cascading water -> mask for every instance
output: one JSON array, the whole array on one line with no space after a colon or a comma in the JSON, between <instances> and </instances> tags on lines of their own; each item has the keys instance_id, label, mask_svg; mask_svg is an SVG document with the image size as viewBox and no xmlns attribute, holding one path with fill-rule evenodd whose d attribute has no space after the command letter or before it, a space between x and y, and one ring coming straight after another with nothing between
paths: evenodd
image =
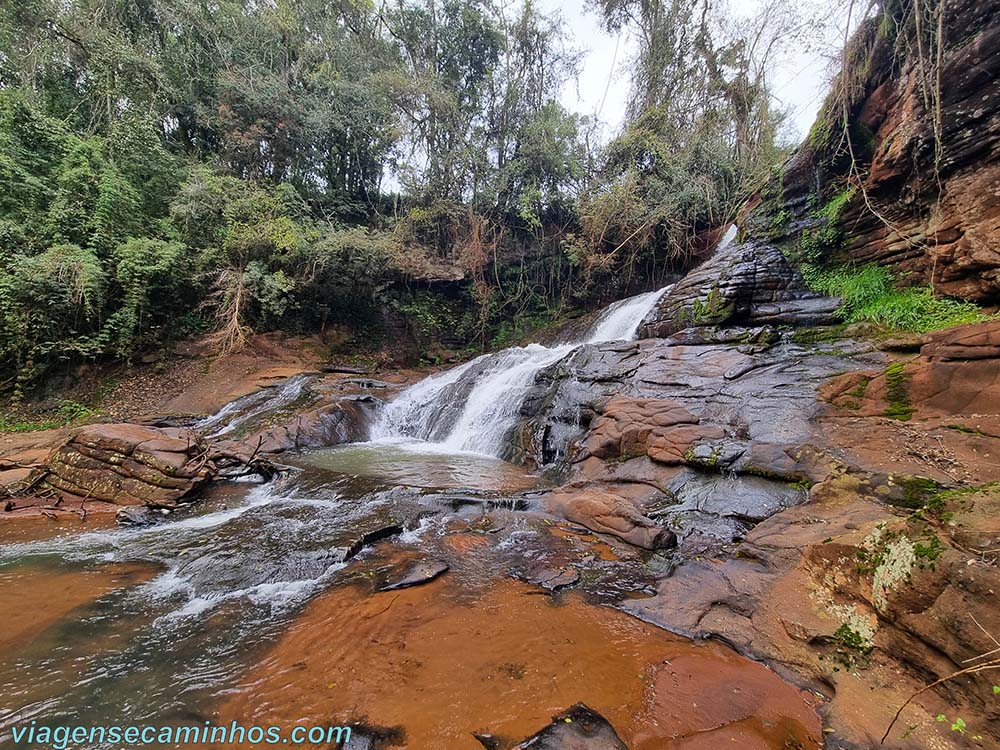
<instances>
[{"instance_id":1,"label":"cascading water","mask_svg":"<svg viewBox=\"0 0 1000 750\"><path fill-rule=\"evenodd\" d=\"M471 452L497 456L502 455L505 438L516 423L523 403L538 373L545 368L561 360L582 345L633 339L644 319L670 287L615 302L603 311L586 336L579 340L549 347L538 344L510 348L493 355L485 355L455 368L423 380L407 389L385 407L371 432L373 442L423 441L423 449L452 453ZM737 228L732 225L722 237L715 250L716 254L727 247L736 239Z\"/></svg>"},{"instance_id":2,"label":"cascading water","mask_svg":"<svg viewBox=\"0 0 1000 750\"><path fill-rule=\"evenodd\" d=\"M371 434L372 441L426 441L424 449L448 452L473 452L496 456L502 453L505 438L516 422L522 404L538 373L543 369L561 360L581 345L633 339L644 318L669 287L616 302L605 309L586 336L580 340L548 347L538 344L510 348L493 355L486 355L411 386L385 407Z\"/></svg>"},{"instance_id":3,"label":"cascading water","mask_svg":"<svg viewBox=\"0 0 1000 750\"><path fill-rule=\"evenodd\" d=\"M301 396L309 380L309 375L302 374L291 377L280 385L261 389L229 403L214 415L197 422L195 427L204 432L207 437L214 438L229 434L260 416L270 414L293 403Z\"/></svg>"}]
</instances>

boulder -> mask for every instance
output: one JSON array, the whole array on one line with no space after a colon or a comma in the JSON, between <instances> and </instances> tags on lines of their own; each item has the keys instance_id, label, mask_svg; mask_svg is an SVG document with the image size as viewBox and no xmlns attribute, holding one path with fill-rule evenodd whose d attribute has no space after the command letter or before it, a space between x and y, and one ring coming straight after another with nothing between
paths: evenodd
<instances>
[{"instance_id":1,"label":"boulder","mask_svg":"<svg viewBox=\"0 0 1000 750\"><path fill-rule=\"evenodd\" d=\"M418 562L412 565L399 577L388 583L378 590L382 591L392 591L425 584L437 579L451 568L448 564L440 560L429 560Z\"/></svg>"},{"instance_id":2,"label":"boulder","mask_svg":"<svg viewBox=\"0 0 1000 750\"><path fill-rule=\"evenodd\" d=\"M627 747L607 720L595 711L583 704L576 704L565 711L553 717L552 723L516 746L515 750L521 749L542 750L627 750Z\"/></svg>"},{"instance_id":3,"label":"boulder","mask_svg":"<svg viewBox=\"0 0 1000 750\"><path fill-rule=\"evenodd\" d=\"M715 425L699 425L699 419L678 403L663 399L618 398L607 403L602 414L593 424L575 458L577 462L593 457L608 459L646 455L656 462L669 465L683 465L692 445L699 440L721 439L726 433Z\"/></svg>"},{"instance_id":4,"label":"boulder","mask_svg":"<svg viewBox=\"0 0 1000 750\"><path fill-rule=\"evenodd\" d=\"M640 333L646 337L665 337L689 327L729 325L768 326L791 325L826 325L836 321L835 312L839 303L810 290L779 249L764 241L754 241L743 244L730 244L685 277L668 291L643 323Z\"/></svg>"},{"instance_id":5,"label":"boulder","mask_svg":"<svg viewBox=\"0 0 1000 750\"><path fill-rule=\"evenodd\" d=\"M101 500L121 505L146 505L154 507L172 507L201 487L214 474L214 466L208 458L207 449L195 434L175 429L162 429L131 424L96 424L79 429L51 453L38 470L41 483L61 492L88 499Z\"/></svg>"},{"instance_id":6,"label":"boulder","mask_svg":"<svg viewBox=\"0 0 1000 750\"><path fill-rule=\"evenodd\" d=\"M645 516L632 503L620 496L594 487L569 485L544 496L547 507L567 520L598 533L609 534L641 548L652 550L675 547L677 540L673 532Z\"/></svg>"}]
</instances>

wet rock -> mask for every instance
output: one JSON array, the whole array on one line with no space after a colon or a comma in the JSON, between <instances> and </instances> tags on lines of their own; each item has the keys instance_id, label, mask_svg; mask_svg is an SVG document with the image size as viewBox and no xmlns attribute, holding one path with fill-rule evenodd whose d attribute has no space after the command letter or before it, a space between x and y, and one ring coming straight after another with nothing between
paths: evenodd
<instances>
[{"instance_id":1,"label":"wet rock","mask_svg":"<svg viewBox=\"0 0 1000 750\"><path fill-rule=\"evenodd\" d=\"M436 579L448 571L451 567L443 561L422 561L410 567L401 578L380 588L380 591L390 591L402 589L427 583Z\"/></svg>"},{"instance_id":2,"label":"wet rock","mask_svg":"<svg viewBox=\"0 0 1000 750\"><path fill-rule=\"evenodd\" d=\"M725 435L721 429L712 425L700 426L697 418L680 404L663 399L630 399L622 398L607 402L602 414L593 424L574 461L582 461L593 456L604 459L648 455L652 460L666 464L684 464L686 452L696 440L720 438Z\"/></svg>"},{"instance_id":3,"label":"wet rock","mask_svg":"<svg viewBox=\"0 0 1000 750\"><path fill-rule=\"evenodd\" d=\"M571 463L584 464L576 445L586 446L588 437L579 437L600 424L608 430L599 450L618 454L618 459L629 459L629 443L636 444L638 452L649 433L662 432L652 443L659 443L658 459L677 464L691 442L718 441L723 432L741 441L752 440L794 446L810 438L810 420L819 410L815 392L827 377L846 372L869 369L881 362L884 355L859 350L849 342L833 342L817 352L786 341L772 346L764 356L742 352L737 346L711 343L684 344L669 340L633 342L629 347L584 346L561 363L540 373L523 408L524 422L514 434L516 455L539 465L553 465L564 468ZM642 427L621 433L633 411L643 412L638 403L649 400L648 414L638 413ZM622 403L622 425L600 422L615 401ZM656 425L657 411L678 414L675 425Z\"/></svg>"},{"instance_id":4,"label":"wet rock","mask_svg":"<svg viewBox=\"0 0 1000 750\"><path fill-rule=\"evenodd\" d=\"M380 401L365 392L369 387L380 387L375 381L357 382L357 378L322 377L309 373L299 373L276 385L267 385L230 402L214 415L199 422L197 428L221 450L234 455L273 454L295 449L329 446L366 439L369 422Z\"/></svg>"},{"instance_id":5,"label":"wet rock","mask_svg":"<svg viewBox=\"0 0 1000 750\"><path fill-rule=\"evenodd\" d=\"M157 507L173 507L183 498L197 491L214 474L214 466L208 457L207 448L196 435L181 430L161 429L129 424L98 424L82 428L73 433L66 442L51 453L46 460L41 483L67 494L125 505L147 505Z\"/></svg>"},{"instance_id":6,"label":"wet rock","mask_svg":"<svg viewBox=\"0 0 1000 750\"><path fill-rule=\"evenodd\" d=\"M361 375L367 375L368 371L364 368L352 366L332 364L322 366L322 372Z\"/></svg>"},{"instance_id":7,"label":"wet rock","mask_svg":"<svg viewBox=\"0 0 1000 750\"><path fill-rule=\"evenodd\" d=\"M677 540L673 532L644 515L632 503L620 496L594 487L566 486L545 496L543 500L549 508L570 522L580 524L591 531L615 536L630 544L649 550L664 549L676 546Z\"/></svg>"},{"instance_id":8,"label":"wet rock","mask_svg":"<svg viewBox=\"0 0 1000 750\"><path fill-rule=\"evenodd\" d=\"M734 474L708 474L687 470L672 479L668 486L674 500L670 506L654 514L655 518L671 528L684 540L682 548L689 552L693 545L710 546L741 540L755 525L778 512L804 502L808 496L805 490L785 483L755 476L738 476ZM709 545L709 538L716 540L715 545Z\"/></svg>"},{"instance_id":9,"label":"wet rock","mask_svg":"<svg viewBox=\"0 0 1000 750\"><path fill-rule=\"evenodd\" d=\"M502 746L502 740L499 738L489 733L481 732L477 732L472 735L486 750L501 750Z\"/></svg>"},{"instance_id":10,"label":"wet rock","mask_svg":"<svg viewBox=\"0 0 1000 750\"><path fill-rule=\"evenodd\" d=\"M778 248L765 242L753 241L743 244L733 244L723 249L676 284L659 302L642 326L641 333L645 336L665 337L692 326L718 326L724 324L777 326L782 325L822 325L834 322L838 301L825 298L809 289Z\"/></svg>"},{"instance_id":11,"label":"wet rock","mask_svg":"<svg viewBox=\"0 0 1000 750\"><path fill-rule=\"evenodd\" d=\"M564 712L554 716L551 724L539 732L526 739L516 746L516 750L627 750L627 746L619 737L609 722L597 712L582 704L576 704Z\"/></svg>"},{"instance_id":12,"label":"wet rock","mask_svg":"<svg viewBox=\"0 0 1000 750\"><path fill-rule=\"evenodd\" d=\"M404 529L401 525L392 524L365 533L349 545L345 550L343 558L345 561L354 557L367 547L375 544L403 533Z\"/></svg>"},{"instance_id":13,"label":"wet rock","mask_svg":"<svg viewBox=\"0 0 1000 750\"><path fill-rule=\"evenodd\" d=\"M126 506L119 509L115 516L116 525L130 527L145 527L153 525L161 520L162 516L151 508L142 506Z\"/></svg>"},{"instance_id":14,"label":"wet rock","mask_svg":"<svg viewBox=\"0 0 1000 750\"><path fill-rule=\"evenodd\" d=\"M752 344L770 346L778 341L779 335L775 329L769 326L750 327L728 326L723 328L713 327L699 327L687 328L674 333L669 337L672 343L688 345L733 344L741 345Z\"/></svg>"},{"instance_id":15,"label":"wet rock","mask_svg":"<svg viewBox=\"0 0 1000 750\"><path fill-rule=\"evenodd\" d=\"M523 578L528 581L550 591L555 591L576 584L580 578L579 572L570 566L559 567L543 566L530 568Z\"/></svg>"}]
</instances>

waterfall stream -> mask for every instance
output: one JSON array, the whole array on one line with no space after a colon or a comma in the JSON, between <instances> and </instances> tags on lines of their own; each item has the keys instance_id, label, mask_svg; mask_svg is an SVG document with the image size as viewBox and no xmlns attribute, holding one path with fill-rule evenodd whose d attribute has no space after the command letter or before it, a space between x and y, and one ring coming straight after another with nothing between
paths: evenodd
<instances>
[{"instance_id":1,"label":"waterfall stream","mask_svg":"<svg viewBox=\"0 0 1000 750\"><path fill-rule=\"evenodd\" d=\"M517 421L522 404L538 373L545 368L560 361L582 345L632 339L646 316L669 287L613 303L601 313L586 335L575 341L548 346L535 343L506 349L495 354L483 356L414 384L386 406L372 430L371 439L377 442L421 441L424 450L448 452L472 452L495 456L501 455L506 437Z\"/></svg>"}]
</instances>

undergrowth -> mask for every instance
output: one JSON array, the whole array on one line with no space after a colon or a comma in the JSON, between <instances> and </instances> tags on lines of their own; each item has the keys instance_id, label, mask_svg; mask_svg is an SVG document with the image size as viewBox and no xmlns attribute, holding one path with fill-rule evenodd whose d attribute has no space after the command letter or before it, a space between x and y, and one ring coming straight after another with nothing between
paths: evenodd
<instances>
[{"instance_id":1,"label":"undergrowth","mask_svg":"<svg viewBox=\"0 0 1000 750\"><path fill-rule=\"evenodd\" d=\"M811 288L824 294L842 298L839 313L847 323L870 322L892 330L921 333L957 325L978 322L988 319L974 303L936 296L930 287L897 288L893 275L883 267L869 265L857 267L849 266L827 269L807 265L802 268L803 277Z\"/></svg>"},{"instance_id":2,"label":"undergrowth","mask_svg":"<svg viewBox=\"0 0 1000 750\"><path fill-rule=\"evenodd\" d=\"M56 410L51 418L34 420L28 419L13 419L5 415L0 414L0 433L18 433L40 431L74 424L82 421L93 414L93 410L87 406L74 401L64 400Z\"/></svg>"}]
</instances>

